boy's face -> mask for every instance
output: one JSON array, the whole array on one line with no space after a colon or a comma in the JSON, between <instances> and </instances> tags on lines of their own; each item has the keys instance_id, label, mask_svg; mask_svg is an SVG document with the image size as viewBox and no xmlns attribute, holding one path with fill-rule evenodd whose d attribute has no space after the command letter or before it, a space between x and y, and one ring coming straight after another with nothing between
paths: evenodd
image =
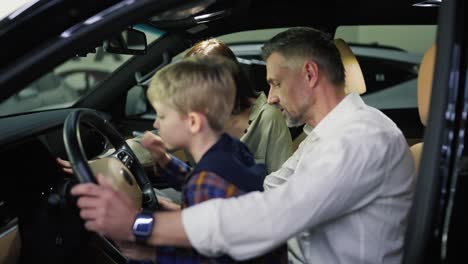
<instances>
[{"instance_id":1,"label":"boy's face","mask_svg":"<svg viewBox=\"0 0 468 264\"><path fill-rule=\"evenodd\" d=\"M175 150L183 148L187 148L190 137L189 123L186 116L182 115L169 105L165 103L159 102L155 102L153 105L156 111L157 115L156 119L153 125L158 131L165 144L167 149L171 150Z\"/></svg>"}]
</instances>

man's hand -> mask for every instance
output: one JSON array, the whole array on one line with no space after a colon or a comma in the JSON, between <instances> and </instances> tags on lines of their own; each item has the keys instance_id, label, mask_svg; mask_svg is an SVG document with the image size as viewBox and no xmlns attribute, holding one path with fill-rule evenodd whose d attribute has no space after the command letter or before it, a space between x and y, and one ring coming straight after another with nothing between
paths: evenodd
<instances>
[{"instance_id":1,"label":"man's hand","mask_svg":"<svg viewBox=\"0 0 468 264\"><path fill-rule=\"evenodd\" d=\"M147 131L148 132L145 132L140 142L142 146L148 150L151 154L152 157L155 162L159 163L160 166L164 168L169 161L170 161L170 156L166 151L165 145L160 137L152 133Z\"/></svg>"},{"instance_id":2,"label":"man's hand","mask_svg":"<svg viewBox=\"0 0 468 264\"><path fill-rule=\"evenodd\" d=\"M135 208L130 198L126 193L120 192L114 189L105 179L102 175L98 174L97 178L99 185L92 183L78 184L71 189L71 194L78 197L77 205L80 209L80 217L85 220L85 228L110 238L115 241L134 241L134 236L132 231L132 227L136 216L139 210Z\"/></svg>"},{"instance_id":3,"label":"man's hand","mask_svg":"<svg viewBox=\"0 0 468 264\"><path fill-rule=\"evenodd\" d=\"M71 164L69 161L61 159L62 158L57 158L56 160L57 162L65 173L69 174L73 174L73 172Z\"/></svg>"},{"instance_id":4,"label":"man's hand","mask_svg":"<svg viewBox=\"0 0 468 264\"><path fill-rule=\"evenodd\" d=\"M135 260L145 261L149 260L155 262L156 260L156 249L155 247L147 246L142 246L138 245L133 242L116 242L118 247L121 251L128 259Z\"/></svg>"}]
</instances>

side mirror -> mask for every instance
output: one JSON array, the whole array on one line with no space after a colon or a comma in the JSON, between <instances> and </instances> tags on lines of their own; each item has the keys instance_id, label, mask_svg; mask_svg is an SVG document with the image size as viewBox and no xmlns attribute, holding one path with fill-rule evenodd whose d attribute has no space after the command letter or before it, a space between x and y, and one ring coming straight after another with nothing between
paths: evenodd
<instances>
[{"instance_id":1,"label":"side mirror","mask_svg":"<svg viewBox=\"0 0 468 264\"><path fill-rule=\"evenodd\" d=\"M146 54L147 46L147 41L146 36L144 32L129 28L125 30L120 34L107 41L104 42L104 50L107 52L112 53L134 55L142 55Z\"/></svg>"}]
</instances>

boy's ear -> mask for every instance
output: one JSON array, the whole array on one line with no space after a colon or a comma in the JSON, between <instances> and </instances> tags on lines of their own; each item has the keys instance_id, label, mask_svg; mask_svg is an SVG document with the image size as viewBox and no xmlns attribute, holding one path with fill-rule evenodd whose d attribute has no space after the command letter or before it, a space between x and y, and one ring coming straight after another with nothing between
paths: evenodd
<instances>
[{"instance_id":1,"label":"boy's ear","mask_svg":"<svg viewBox=\"0 0 468 264\"><path fill-rule=\"evenodd\" d=\"M189 128L191 133L197 133L201 130L202 126L203 118L201 114L199 113L194 112L190 112L188 115Z\"/></svg>"}]
</instances>

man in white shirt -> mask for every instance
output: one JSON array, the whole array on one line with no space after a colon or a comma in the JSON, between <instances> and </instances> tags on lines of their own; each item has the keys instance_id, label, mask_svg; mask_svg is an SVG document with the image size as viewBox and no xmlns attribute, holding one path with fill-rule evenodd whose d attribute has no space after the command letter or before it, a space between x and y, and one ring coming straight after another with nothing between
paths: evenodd
<instances>
[{"instance_id":1,"label":"man in white shirt","mask_svg":"<svg viewBox=\"0 0 468 264\"><path fill-rule=\"evenodd\" d=\"M290 125L306 124L308 135L290 159L277 171L267 176L279 186L265 192L254 192L237 198L212 200L179 212L163 212L154 214L155 223L146 243L155 246L162 245L191 246L203 254L211 256L227 254L238 260L248 259L262 254L296 236L307 263L400 263L408 213L411 204L414 166L405 138L395 124L381 112L365 104L358 94L344 95L344 71L340 56L331 38L322 32L309 28L292 28L274 37L265 44L263 51L267 64L267 79L270 84L269 103L278 105ZM138 210L132 207L124 194L114 191L98 176L99 184L81 184L73 188L72 194L80 196L78 203L87 228L118 241L135 241L132 229ZM146 145L152 149L149 138Z\"/></svg>"}]
</instances>

